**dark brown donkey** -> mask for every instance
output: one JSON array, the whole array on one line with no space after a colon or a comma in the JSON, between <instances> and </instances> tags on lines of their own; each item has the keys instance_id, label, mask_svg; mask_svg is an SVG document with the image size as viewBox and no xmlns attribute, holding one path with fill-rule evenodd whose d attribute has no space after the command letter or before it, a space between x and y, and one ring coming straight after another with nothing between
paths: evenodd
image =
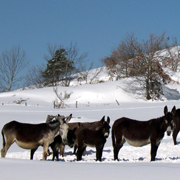
<instances>
[{"instance_id":1,"label":"dark brown donkey","mask_svg":"<svg viewBox=\"0 0 180 180\"><path fill-rule=\"evenodd\" d=\"M174 107L173 110L172 114L173 113L174 128L173 133L173 139L174 145L177 145L177 140L176 139L178 134L180 130L180 109L175 110L177 109Z\"/></svg>"},{"instance_id":2,"label":"dark brown donkey","mask_svg":"<svg viewBox=\"0 0 180 180\"><path fill-rule=\"evenodd\" d=\"M167 106L165 106L164 109L164 116L159 118L154 119L147 121L139 121L131 119L124 117L116 120L113 125L112 128L112 142L114 150L114 160L118 160L118 154L124 143L127 141L128 144L132 146L139 147L149 144L151 144L151 161L155 161L155 159L158 147L161 141L164 136L164 132L167 131L167 134L169 137L173 128L173 117L172 113L168 112Z\"/></svg>"},{"instance_id":3,"label":"dark brown donkey","mask_svg":"<svg viewBox=\"0 0 180 180\"><path fill-rule=\"evenodd\" d=\"M85 128L92 130L99 130L103 124L105 120L105 116L103 116L99 121L89 122L79 122L69 123L69 129L73 129L73 128L77 127L77 130L75 132L76 137L77 137L80 131ZM74 152L72 153L76 154L76 152L78 144L77 139L74 141ZM85 156L86 149L84 149L84 154Z\"/></svg>"},{"instance_id":4,"label":"dark brown donkey","mask_svg":"<svg viewBox=\"0 0 180 180\"><path fill-rule=\"evenodd\" d=\"M107 121L104 121L103 124L99 130L92 130L85 128L81 130L78 134L77 138L78 142L77 160L78 161L82 160L82 155L84 151L84 149L88 146L95 147L96 149L96 161L101 161L104 144L106 143L106 139L109 135L109 131L110 127L109 125L110 123L110 119L108 116Z\"/></svg>"},{"instance_id":5,"label":"dark brown donkey","mask_svg":"<svg viewBox=\"0 0 180 180\"><path fill-rule=\"evenodd\" d=\"M2 130L3 143L3 147L1 150L1 157L5 157L6 154L10 146L15 142L16 142L19 147L26 149L31 149L32 153L31 154L31 160L33 157L33 155L39 146L43 146L43 154L42 159L46 161L47 155L47 153L49 145L53 142L55 137L59 134L61 135L63 141L65 142L67 141L68 125L68 123L67 125L69 119L65 121L60 118L59 119L50 123L32 124L21 123L16 121L12 121L4 125L3 129Z\"/></svg>"}]
</instances>

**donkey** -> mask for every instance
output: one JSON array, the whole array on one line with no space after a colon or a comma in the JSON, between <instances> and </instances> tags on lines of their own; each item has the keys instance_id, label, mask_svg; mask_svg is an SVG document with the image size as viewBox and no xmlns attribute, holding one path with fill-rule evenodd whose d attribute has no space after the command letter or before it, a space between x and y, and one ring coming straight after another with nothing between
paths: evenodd
<instances>
[{"instance_id":1,"label":"donkey","mask_svg":"<svg viewBox=\"0 0 180 180\"><path fill-rule=\"evenodd\" d=\"M73 130L69 130L67 135L67 139L68 139L67 143L65 143L64 144L60 135L56 136L53 143L50 144L51 150L52 148L53 154L52 161L56 160L55 159L55 157L58 162L59 160L59 148L61 153L60 154L63 158L64 156L64 150L65 144L66 144L70 147L72 148L74 144L75 138L76 140L75 132L77 128L76 126Z\"/></svg>"},{"instance_id":2,"label":"donkey","mask_svg":"<svg viewBox=\"0 0 180 180\"><path fill-rule=\"evenodd\" d=\"M61 135L63 142L67 142L68 123L67 125L69 118L66 122L60 118L59 119L50 123L33 124L21 123L16 121L12 121L4 125L2 129L3 147L1 150L1 157L5 157L6 154L11 145L15 142L16 142L19 147L26 149L30 149L31 151L31 155L30 159L33 159L33 155L39 146L43 146L43 152L42 159L46 161L47 155L47 153L49 145L53 142L55 137L59 134ZM70 118L72 115L71 113Z\"/></svg>"},{"instance_id":3,"label":"donkey","mask_svg":"<svg viewBox=\"0 0 180 180\"><path fill-rule=\"evenodd\" d=\"M66 124L71 120L72 116L72 114L68 115L70 116L64 117L66 116L62 116L59 114L55 116L49 115L47 116L46 123L50 123L54 121L59 120L57 121L64 120L62 121L67 123ZM60 134L55 137L53 143L52 143L49 145L53 144L56 139L56 141L57 143L57 139L61 139L61 143L66 143L68 140L69 142L68 137L69 131L69 127L68 125L67 134L67 139L66 141L62 140L62 138ZM35 150L31 150L30 159L33 159L34 152L37 150L33 151ZM48 148L47 155L49 156L51 154ZM53 153L54 155L54 150Z\"/></svg>"},{"instance_id":4,"label":"donkey","mask_svg":"<svg viewBox=\"0 0 180 180\"><path fill-rule=\"evenodd\" d=\"M96 130L100 129L100 128L105 120L105 116L104 116L100 119L102 120L91 122L78 122L68 123L69 127L69 130L72 131L76 128L76 131L74 131L75 135L74 140L73 138L74 144L74 150L73 154L76 154L77 147L78 141L77 143L77 138L76 138L78 134L82 129L86 128L94 130ZM60 148L60 155L64 156L64 153L65 145L70 145L67 143L61 143L59 140ZM52 119L56 117L57 116L49 115L48 114L46 121L46 122L50 122ZM84 151L84 156L85 154L85 149ZM70 137L69 140L67 141L70 141Z\"/></svg>"},{"instance_id":5,"label":"donkey","mask_svg":"<svg viewBox=\"0 0 180 180\"><path fill-rule=\"evenodd\" d=\"M110 122L110 118L108 117L107 116L107 121L104 121L103 124L99 130L93 130L86 128L82 129L78 134L77 138L78 142L77 160L78 161L82 160L82 155L84 151L87 146L91 146L96 148L96 161L101 161L103 149L106 142L106 138L109 136L109 132L110 126L109 127Z\"/></svg>"},{"instance_id":6,"label":"donkey","mask_svg":"<svg viewBox=\"0 0 180 180\"><path fill-rule=\"evenodd\" d=\"M167 131L167 134L169 137L173 128L173 117L172 113L168 112L168 109L166 105L164 108L164 116L160 117L161 118L152 119L148 121L139 121L131 119L124 117L116 120L113 125L112 128L112 141L114 153L114 160L118 160L118 154L124 143L127 141L128 144L132 146L139 147L149 144L151 144L151 161L155 161L157 150L161 141L164 136L164 132Z\"/></svg>"},{"instance_id":7,"label":"donkey","mask_svg":"<svg viewBox=\"0 0 180 180\"><path fill-rule=\"evenodd\" d=\"M176 139L178 134L180 130L180 109L177 109L177 111L174 105L173 112L172 111L173 115L174 127L173 136L172 134L173 138L174 145L177 145L177 140Z\"/></svg>"},{"instance_id":8,"label":"donkey","mask_svg":"<svg viewBox=\"0 0 180 180\"><path fill-rule=\"evenodd\" d=\"M99 130L103 124L105 120L105 116L104 116L100 119L102 120L91 122L79 122L69 123L69 129L73 129L73 128L77 127L77 129L75 133L76 137L77 137L80 131L85 128L92 130ZM77 139L76 139L74 143L74 150L73 154L76 154L78 144ZM86 149L85 147L84 151L84 155L85 155Z\"/></svg>"},{"instance_id":9,"label":"donkey","mask_svg":"<svg viewBox=\"0 0 180 180\"><path fill-rule=\"evenodd\" d=\"M76 138L75 132L77 128L76 126L75 128L71 130L70 127L67 135L67 141L65 144L62 140L61 136L59 135L55 137L54 142L50 144L51 150L52 148L53 154L52 161L54 161L55 157L58 162L59 159L58 155L59 153L59 148L60 150L60 156L61 154L63 158L64 156L64 151L65 145L67 145L72 148L75 140ZM57 116L52 115L48 115L46 119L46 123L48 123L54 120ZM64 118L68 118L63 115L59 115L58 113L58 117ZM48 155L51 155L51 153L49 149L48 150ZM68 124L69 126L69 123Z\"/></svg>"}]
</instances>

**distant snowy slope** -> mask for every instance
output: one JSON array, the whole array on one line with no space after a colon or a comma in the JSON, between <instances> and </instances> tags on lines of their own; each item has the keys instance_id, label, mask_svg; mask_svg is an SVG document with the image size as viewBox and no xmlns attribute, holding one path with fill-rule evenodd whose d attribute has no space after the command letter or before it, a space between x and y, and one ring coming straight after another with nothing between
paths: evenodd
<instances>
[{"instance_id":1,"label":"distant snowy slope","mask_svg":"<svg viewBox=\"0 0 180 180\"><path fill-rule=\"evenodd\" d=\"M99 68L93 69L86 72L74 75L74 77L80 77L79 76L83 77L83 73L87 75L87 79L85 80L82 79L79 81L75 78L71 82L70 87L66 87L58 86L57 89L58 94L70 94L70 97L64 101L66 105L74 105L75 103L88 105L89 104L103 104L110 103L133 102L146 101L145 96L145 90L140 84L136 78L124 78L117 81L113 80L110 76L106 67L105 66ZM14 104L16 102L20 100L27 100L28 105L38 105L45 104L49 106L53 106L53 102L57 100L57 97L54 92L52 87L47 87L39 89L30 89L26 88L26 90L17 90L10 92L4 93L0 93L0 103L10 104ZM163 86L164 97L160 100L176 100L180 99L180 71L174 72L168 68L164 68L164 71L169 74L169 75L173 81L168 84L164 85ZM172 48L171 47L170 52L177 56L177 53L180 48L180 46L176 47ZM169 52L166 50L161 50L161 56L169 56Z\"/></svg>"},{"instance_id":2,"label":"distant snowy slope","mask_svg":"<svg viewBox=\"0 0 180 180\"><path fill-rule=\"evenodd\" d=\"M85 104L92 103L116 103L116 100L120 102L125 102L136 101L138 100L133 97L134 95L130 92L134 90L129 89L128 84L130 83L130 79L122 79L121 81L105 82L106 83L94 84L89 84L79 85L67 87L63 87L59 86L57 90L59 94L60 93L67 93L71 94L69 99L65 100L66 105L67 104L75 104L77 100L78 102L79 103ZM41 102L41 101L47 103L52 104L56 97L52 87L47 87L49 88L36 89L32 89L20 91L15 91L11 92L3 93L0 94L0 103L12 104L14 102L21 99L27 100L28 104L37 104Z\"/></svg>"},{"instance_id":3,"label":"distant snowy slope","mask_svg":"<svg viewBox=\"0 0 180 180\"><path fill-rule=\"evenodd\" d=\"M125 78L118 81L110 81L102 83L94 84L90 84L78 85L67 87L58 86L57 89L58 94L62 94L66 93L71 94L69 99L65 100L65 105L71 105L76 103L80 104L84 104L88 105L93 103L98 104L129 102L146 101L144 97L145 91L134 78ZM21 99L27 100L28 105L38 105L45 104L52 107L54 101L57 99L52 87L45 87L47 88L35 89L31 89L20 91L16 91L4 93L0 93L0 103L10 104L14 104L16 102ZM176 100L180 99L180 84L169 84L164 86L164 100Z\"/></svg>"}]
</instances>

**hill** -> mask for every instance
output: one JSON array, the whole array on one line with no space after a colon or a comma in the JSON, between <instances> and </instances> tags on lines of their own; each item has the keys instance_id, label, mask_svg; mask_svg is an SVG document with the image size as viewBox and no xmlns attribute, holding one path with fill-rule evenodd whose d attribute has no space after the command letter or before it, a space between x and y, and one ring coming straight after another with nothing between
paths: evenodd
<instances>
[{"instance_id":1,"label":"hill","mask_svg":"<svg viewBox=\"0 0 180 180\"><path fill-rule=\"evenodd\" d=\"M109 81L109 76L105 67L103 67L102 70L94 80L94 81L102 83L85 84L85 81L80 84L76 79L72 81L70 87L66 87L60 86L56 87L57 94L63 96L68 95L68 98L64 100L65 105L69 106L73 106L77 103L83 106L93 104L110 104L126 102L141 102L146 101L145 96L144 98L145 90L143 87L142 88L135 78L124 78L117 81ZM23 103L27 102L28 105L42 105L42 102L49 106L53 106L54 101L58 103L58 99L54 91L54 87L45 87L38 89L29 89L27 88L24 90L21 89L10 92L0 93L0 103L3 104ZM180 72L173 72L168 69L165 69L171 77L173 81L168 84L163 85L163 89L164 95L160 101L175 100L180 100ZM97 70L98 69L94 69L89 72L89 80Z\"/></svg>"}]
</instances>

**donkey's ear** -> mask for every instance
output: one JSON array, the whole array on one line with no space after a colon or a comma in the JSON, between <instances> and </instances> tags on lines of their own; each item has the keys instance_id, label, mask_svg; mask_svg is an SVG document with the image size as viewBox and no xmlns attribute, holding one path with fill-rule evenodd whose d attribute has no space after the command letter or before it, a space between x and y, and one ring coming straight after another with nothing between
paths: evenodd
<instances>
[{"instance_id":1,"label":"donkey's ear","mask_svg":"<svg viewBox=\"0 0 180 180\"><path fill-rule=\"evenodd\" d=\"M164 114L166 115L168 113L168 109L166 105L164 108Z\"/></svg>"},{"instance_id":2,"label":"donkey's ear","mask_svg":"<svg viewBox=\"0 0 180 180\"><path fill-rule=\"evenodd\" d=\"M176 107L175 106L173 107L171 112L174 117L176 113Z\"/></svg>"},{"instance_id":3,"label":"donkey's ear","mask_svg":"<svg viewBox=\"0 0 180 180\"><path fill-rule=\"evenodd\" d=\"M71 120L72 116L72 114L70 114L66 119L66 123L67 123Z\"/></svg>"},{"instance_id":4,"label":"donkey's ear","mask_svg":"<svg viewBox=\"0 0 180 180\"><path fill-rule=\"evenodd\" d=\"M105 117L104 115L100 121L103 123L105 121Z\"/></svg>"},{"instance_id":5,"label":"donkey's ear","mask_svg":"<svg viewBox=\"0 0 180 180\"><path fill-rule=\"evenodd\" d=\"M81 126L83 125L79 122L78 123L78 128Z\"/></svg>"},{"instance_id":6,"label":"donkey's ear","mask_svg":"<svg viewBox=\"0 0 180 180\"><path fill-rule=\"evenodd\" d=\"M59 113L58 116L61 116Z\"/></svg>"},{"instance_id":7,"label":"donkey's ear","mask_svg":"<svg viewBox=\"0 0 180 180\"><path fill-rule=\"evenodd\" d=\"M73 130L73 133L76 133L74 132L78 129L77 128L76 126Z\"/></svg>"},{"instance_id":8,"label":"donkey's ear","mask_svg":"<svg viewBox=\"0 0 180 180\"><path fill-rule=\"evenodd\" d=\"M110 124L110 119L108 115L107 119L107 123Z\"/></svg>"}]
</instances>

